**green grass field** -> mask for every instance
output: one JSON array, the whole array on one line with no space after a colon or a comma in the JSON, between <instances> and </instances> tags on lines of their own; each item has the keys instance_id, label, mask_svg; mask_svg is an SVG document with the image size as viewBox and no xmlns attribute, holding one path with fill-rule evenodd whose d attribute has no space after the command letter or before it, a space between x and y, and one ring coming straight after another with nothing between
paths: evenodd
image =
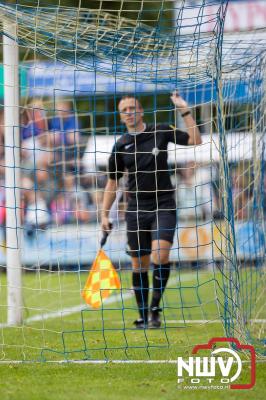
<instances>
[{"instance_id":1,"label":"green grass field","mask_svg":"<svg viewBox=\"0 0 266 400\"><path fill-rule=\"evenodd\" d=\"M261 400L265 398L264 388L266 376L265 364L258 364L256 386L250 390L235 390L217 391L213 390L181 391L176 388L176 366L172 364L162 365L150 365L145 364L135 365L118 365L114 364L100 365L49 365L45 364L37 365L13 365L0 365L0 400L9 400L13 399L26 400L59 400L82 399L113 400L162 399L173 400L177 399L192 400L196 399L219 400L226 397L232 400L237 399L245 400L254 399Z\"/></svg>"},{"instance_id":2,"label":"green grass field","mask_svg":"<svg viewBox=\"0 0 266 400\"><path fill-rule=\"evenodd\" d=\"M80 293L88 274L68 272L44 272L24 274L23 281L24 315L25 322L22 327L6 328L6 276L3 272L0 276L0 302L1 306L0 351L1 359L8 363L0 365L1 376L0 391L0 399L55 399L86 398L134 399L140 397L146 399L154 397L174 399L181 395L176 386L176 364L170 364L52 364L47 362L67 360L83 360L87 361L100 360L176 360L178 355L189 356L194 345L207 342L211 337L225 336L218 307L219 300L219 286L215 285L215 278L220 285L220 277L209 271L190 270L186 272L172 271L171 278L164 299L163 327L159 330L136 331L131 324L137 316L136 306L131 288L131 273L126 271L121 274L122 292L113 294L99 311L90 309L83 303ZM262 398L263 392L262 382L266 375L264 364L258 364L258 383L252 391L242 392L242 398L256 394L256 398ZM207 390L203 398L220 398L222 393ZM182 399L200 395L200 391L196 393L181 391ZM36 361L41 363L13 364L13 360ZM235 391L230 391L230 396L239 396Z\"/></svg>"},{"instance_id":3,"label":"green grass field","mask_svg":"<svg viewBox=\"0 0 266 400\"><path fill-rule=\"evenodd\" d=\"M136 331L133 326L133 322L138 315L131 285L131 272L121 274L122 294L118 293L113 294L104 305L103 309L94 310L87 307L80 295L87 275L67 272L35 273L24 274L24 291L25 323L23 327L2 329L2 358L9 360L54 360L73 359L77 360L92 359L174 359L179 354L190 351L192 345L205 341L214 335L223 336L223 330L218 311L212 272L196 272L180 273L173 272L164 299L163 327L159 330ZM6 304L6 276L2 275L1 305ZM6 322L6 307L3 307L2 318L2 323Z\"/></svg>"}]
</instances>

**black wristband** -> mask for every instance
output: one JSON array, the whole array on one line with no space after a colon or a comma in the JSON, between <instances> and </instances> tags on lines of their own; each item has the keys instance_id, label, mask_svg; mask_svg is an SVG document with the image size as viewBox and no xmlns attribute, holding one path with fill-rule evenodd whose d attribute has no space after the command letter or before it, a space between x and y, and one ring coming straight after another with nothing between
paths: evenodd
<instances>
[{"instance_id":1,"label":"black wristband","mask_svg":"<svg viewBox=\"0 0 266 400\"><path fill-rule=\"evenodd\" d=\"M183 117L184 117L191 114L191 111L189 110L180 115Z\"/></svg>"}]
</instances>

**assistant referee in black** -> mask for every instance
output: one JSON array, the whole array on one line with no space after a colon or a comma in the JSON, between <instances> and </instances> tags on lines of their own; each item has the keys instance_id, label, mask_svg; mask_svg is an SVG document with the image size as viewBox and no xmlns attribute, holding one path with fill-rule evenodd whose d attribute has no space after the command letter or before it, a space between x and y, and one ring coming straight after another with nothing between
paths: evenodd
<instances>
[{"instance_id":1,"label":"assistant referee in black","mask_svg":"<svg viewBox=\"0 0 266 400\"><path fill-rule=\"evenodd\" d=\"M102 216L102 230L107 232L110 228L109 221L109 211L115 199L119 180L127 170L128 176L128 207L126 213L127 233L129 253L132 259L133 275L133 286L140 317L134 323L138 329L151 328L159 328L161 324L160 317L160 302L170 274L169 254L173 241L176 225L176 206L174 196L174 189L171 183L167 159L168 155L167 150L169 142L182 145L197 145L201 143L200 133L186 102L178 93L174 92L171 97L172 102L183 118L187 131L182 131L171 126L162 124L152 125L146 125L143 120L144 114L143 107L137 99L128 95L121 99L118 106L121 122L126 125L127 133L119 138L113 148L109 161L109 176L104 192ZM150 308L148 303L149 291L149 281L148 274L151 258L153 265L153 288Z\"/></svg>"}]
</instances>

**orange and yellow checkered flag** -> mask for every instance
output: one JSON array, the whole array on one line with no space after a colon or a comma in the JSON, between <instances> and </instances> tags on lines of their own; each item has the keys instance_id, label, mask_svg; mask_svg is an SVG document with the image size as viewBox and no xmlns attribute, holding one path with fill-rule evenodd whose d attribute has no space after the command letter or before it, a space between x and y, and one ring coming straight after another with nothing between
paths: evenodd
<instances>
[{"instance_id":1,"label":"orange and yellow checkered flag","mask_svg":"<svg viewBox=\"0 0 266 400\"><path fill-rule=\"evenodd\" d=\"M118 275L115 269L110 260L103 250L101 249L98 253L90 271L87 281L82 292L82 296L87 304L91 305L94 308L99 308L102 304L105 299L109 297L113 290L114 289L120 289L121 285Z\"/></svg>"}]
</instances>

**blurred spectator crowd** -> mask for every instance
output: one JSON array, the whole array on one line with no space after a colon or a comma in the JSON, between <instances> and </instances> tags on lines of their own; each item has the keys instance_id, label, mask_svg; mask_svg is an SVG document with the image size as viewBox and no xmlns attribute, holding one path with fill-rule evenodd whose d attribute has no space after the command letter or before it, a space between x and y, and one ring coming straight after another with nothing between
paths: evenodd
<instances>
[{"instance_id":1,"label":"blurred spectator crowd","mask_svg":"<svg viewBox=\"0 0 266 400\"><path fill-rule=\"evenodd\" d=\"M56 105L56 112L50 114L46 111L42 100L34 100L21 110L20 132L21 136L21 216L23 225L43 229L50 225L55 225L97 222L100 214L104 187L107 179L106 171L90 171L84 170L82 159L88 137L81 135L78 118L73 111L71 102L64 100L58 101ZM202 220L210 220L214 218L222 218L221 210L218 169L212 165L206 166L200 166L191 161L174 168L171 172L172 183L176 188L177 212L179 221ZM246 173L237 166L232 169L232 189L236 215L240 221L249 217L249 207L252 197L252 188ZM5 223L5 195L4 124L3 110L0 110L0 223L3 227ZM126 197L122 196L118 208L121 219L125 208Z\"/></svg>"},{"instance_id":2,"label":"blurred spectator crowd","mask_svg":"<svg viewBox=\"0 0 266 400\"><path fill-rule=\"evenodd\" d=\"M84 175L81 163L81 157L80 153L84 147L84 139L80 136L79 121L73 112L71 102L63 100L57 103L55 115L48 115L41 100L33 100L29 105L21 110L20 124L21 146L21 177L20 182L21 204L21 214L22 222L25 226L43 228L54 224L59 225L71 223L87 223L98 220L99 210L98 206L104 183L102 179L98 179L96 174ZM0 114L0 223L3 227L5 221L5 185L4 132L4 120L3 109ZM101 182L101 187L97 187Z\"/></svg>"}]
</instances>

